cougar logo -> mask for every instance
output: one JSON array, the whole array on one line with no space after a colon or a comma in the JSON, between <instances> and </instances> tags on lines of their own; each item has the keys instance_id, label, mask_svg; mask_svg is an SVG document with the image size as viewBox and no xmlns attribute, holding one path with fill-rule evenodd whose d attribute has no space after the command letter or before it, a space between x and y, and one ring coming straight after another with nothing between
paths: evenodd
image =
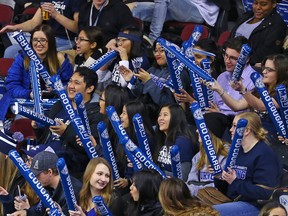
<instances>
[{"instance_id":1,"label":"cougar logo","mask_svg":"<svg viewBox=\"0 0 288 216\"><path fill-rule=\"evenodd\" d=\"M199 120L203 119L203 115L202 114L201 109L198 109L194 111L193 115L195 119Z\"/></svg>"},{"instance_id":2,"label":"cougar logo","mask_svg":"<svg viewBox=\"0 0 288 216\"><path fill-rule=\"evenodd\" d=\"M263 88L264 86L263 81L262 83L262 78L258 78L255 82L255 86L258 88Z\"/></svg>"},{"instance_id":3,"label":"cougar logo","mask_svg":"<svg viewBox=\"0 0 288 216\"><path fill-rule=\"evenodd\" d=\"M239 136L243 136L245 129L245 127L240 127L242 128L238 128L236 131L236 132Z\"/></svg>"}]
</instances>

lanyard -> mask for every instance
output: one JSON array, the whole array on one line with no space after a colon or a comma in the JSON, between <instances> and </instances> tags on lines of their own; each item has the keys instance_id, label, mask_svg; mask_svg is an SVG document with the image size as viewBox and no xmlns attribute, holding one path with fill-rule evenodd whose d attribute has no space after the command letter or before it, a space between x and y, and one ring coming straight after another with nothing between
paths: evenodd
<instances>
[{"instance_id":1,"label":"lanyard","mask_svg":"<svg viewBox=\"0 0 288 216\"><path fill-rule=\"evenodd\" d=\"M92 24L92 20L93 6L94 6L92 1L90 12L89 25L89 26L95 26L97 25L99 18L100 15L107 2L107 0L105 0L105 1L101 7L100 6L99 12L95 21L93 24L93 25Z\"/></svg>"}]
</instances>

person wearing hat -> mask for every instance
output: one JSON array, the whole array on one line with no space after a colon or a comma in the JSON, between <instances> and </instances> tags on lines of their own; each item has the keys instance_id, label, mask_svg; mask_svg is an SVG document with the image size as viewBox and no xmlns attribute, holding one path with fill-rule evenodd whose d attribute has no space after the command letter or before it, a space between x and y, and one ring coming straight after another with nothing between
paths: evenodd
<instances>
[{"instance_id":1,"label":"person wearing hat","mask_svg":"<svg viewBox=\"0 0 288 216\"><path fill-rule=\"evenodd\" d=\"M34 156L32 160L30 169L44 188L45 188L50 195L54 202L56 202L61 208L64 215L69 215L68 208L65 197L61 182L60 181L60 176L58 172L56 164L57 164L58 159L57 155L53 152L44 150ZM12 215L31 216L37 216L46 215L46 209L41 200L37 204L27 209L14 212ZM78 180L72 176L70 176L76 198L79 193L82 187L82 183Z\"/></svg>"},{"instance_id":2,"label":"person wearing hat","mask_svg":"<svg viewBox=\"0 0 288 216\"><path fill-rule=\"evenodd\" d=\"M189 189L192 196L196 196L199 189L206 187L215 187L214 182L213 171L208 159L207 155L203 146L202 140L197 130L200 151L193 157L192 162L192 167L188 176L188 179L186 183ZM226 163L227 158L230 144L221 139L225 131L226 127L221 127L221 125L228 125L229 123L226 118L222 118L214 115L218 113L209 113L204 116L206 125L209 130L209 134L215 150L215 152L218 157L219 164L223 168ZM215 121L215 118L218 118L218 121ZM217 126L217 122L222 122L220 123Z\"/></svg>"},{"instance_id":3,"label":"person wearing hat","mask_svg":"<svg viewBox=\"0 0 288 216\"><path fill-rule=\"evenodd\" d=\"M54 104L49 112L48 117L55 120L59 125L47 127L38 128L34 120L32 124L37 138L37 142L49 146L51 146L57 155L65 159L70 174L77 178L81 178L90 159L89 158L82 144L78 144L76 140L76 133L65 110L62 105L61 101L59 101ZM103 119L103 115L99 113L100 109L99 104L93 96L95 90L97 86L98 78L97 74L92 70L86 67L78 67L70 79L67 89L68 98L69 98L74 109L76 109L76 103L73 101L77 93L81 93L84 101L92 136L94 137L97 143L99 143L97 128L97 124ZM96 145L96 150L99 156L101 154L101 145Z\"/></svg>"}]
</instances>

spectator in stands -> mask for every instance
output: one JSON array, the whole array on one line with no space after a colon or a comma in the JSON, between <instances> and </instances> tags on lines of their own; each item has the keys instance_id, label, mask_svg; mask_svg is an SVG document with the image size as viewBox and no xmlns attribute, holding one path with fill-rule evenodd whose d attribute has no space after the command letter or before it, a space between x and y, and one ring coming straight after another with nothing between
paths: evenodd
<instances>
[{"instance_id":1,"label":"spectator in stands","mask_svg":"<svg viewBox=\"0 0 288 216\"><path fill-rule=\"evenodd\" d=\"M57 164L58 158L56 154L52 152L44 150L33 157L30 168L31 170L43 187L45 187L48 192L53 200L61 206L61 211L66 215L68 215L68 208L59 175L56 164ZM41 200L37 204L27 209L18 211L12 213L13 216L24 215L30 216L37 215L45 215L46 211L45 207ZM75 195L78 195L83 184L78 180L71 176L71 180Z\"/></svg>"},{"instance_id":2,"label":"spectator in stands","mask_svg":"<svg viewBox=\"0 0 288 216\"><path fill-rule=\"evenodd\" d=\"M103 34L99 28L98 27L88 26L90 27L85 27L79 32L78 37L75 38L76 46L76 52L77 54L75 58L75 64L74 68L76 68L79 66L84 66L88 67L91 64L96 60L102 56L106 49L104 50Z\"/></svg>"},{"instance_id":3,"label":"spectator in stands","mask_svg":"<svg viewBox=\"0 0 288 216\"><path fill-rule=\"evenodd\" d=\"M161 205L158 199L158 194L160 185L162 181L162 177L156 170L150 169L152 170L142 170L134 174L133 178L133 182L130 188L130 194L133 200L129 203L128 208L126 215L133 216L163 216L163 211Z\"/></svg>"},{"instance_id":4,"label":"spectator in stands","mask_svg":"<svg viewBox=\"0 0 288 216\"><path fill-rule=\"evenodd\" d=\"M192 162L192 167L189 174L187 181L187 185L190 191L192 196L196 196L199 189L206 187L215 187L214 182L213 170L208 159L207 154L203 146L203 143L201 138L198 133L198 140L200 144L200 151L193 157ZM209 130L209 134L215 150L216 155L218 156L218 160L221 167L224 168L228 154L230 144L222 139L224 133L226 128L221 125L217 125L215 128L215 123L221 122L219 120L215 121L216 118L222 118L217 113L209 113L204 116L206 125ZM227 122L221 123L228 126L229 122L224 118L220 120Z\"/></svg>"},{"instance_id":5,"label":"spectator in stands","mask_svg":"<svg viewBox=\"0 0 288 216\"><path fill-rule=\"evenodd\" d=\"M192 22L201 23L206 22L210 26L214 26L216 22L218 16L219 10L219 6L225 6L229 7L230 4L229 1L208 0L202 1L192 0L187 0L181 1L173 0L167 1L169 0L156 0L153 2L136 2L132 10L133 16L145 21L151 22L149 38L153 42L160 36L165 21L173 20L183 22ZM193 11L193 13L183 13L183 11L188 11L186 10Z\"/></svg>"},{"instance_id":6,"label":"spectator in stands","mask_svg":"<svg viewBox=\"0 0 288 216\"><path fill-rule=\"evenodd\" d=\"M62 82L66 85L72 75L73 71L73 67L66 55L65 56L61 53L57 53L56 48L55 41L55 37L53 31L51 27L47 25L42 25L35 28L31 35L31 39L30 43L32 48L35 52L50 75L58 74L60 77ZM33 95L31 85L31 78L29 74L30 59L23 50L16 58L8 72L8 74L5 82L6 86L7 92L2 99L3 105L1 108L1 113L5 115L10 104L11 98L16 98L33 99ZM48 86L45 83L40 75L40 82L41 86L42 94L46 93L53 97L52 89Z\"/></svg>"},{"instance_id":7,"label":"spectator in stands","mask_svg":"<svg viewBox=\"0 0 288 216\"><path fill-rule=\"evenodd\" d=\"M99 157L91 159L86 168L85 172L83 176L83 186L80 192L79 197L79 205L80 206L76 205L77 211L73 211L69 210L70 216L95 215L99 215L99 212L95 210L95 205L92 201L92 198L96 196L102 196L105 203L108 207L113 216L122 216L124 211L121 198L117 191L113 190L112 170L109 164L105 159Z\"/></svg>"},{"instance_id":8,"label":"spectator in stands","mask_svg":"<svg viewBox=\"0 0 288 216\"><path fill-rule=\"evenodd\" d=\"M60 101L58 101L53 106L49 112L48 117L56 121L59 125L39 128L33 120L32 124L37 138L37 142L51 146L59 157L64 157L66 161L70 174L78 178L81 178L84 172L85 168L89 161L89 158L81 142L76 142L76 133L71 123L68 115L62 105ZM93 94L97 85L97 74L93 71L85 67L78 67L68 83L67 89L68 97L71 101L74 110L76 107L74 100L76 94L81 93L84 101L92 136L95 138L97 143L99 144L97 128L97 124L104 118L99 112L100 110L99 103L94 101L92 97ZM101 149L100 145L95 145L98 155L101 155Z\"/></svg>"},{"instance_id":9,"label":"spectator in stands","mask_svg":"<svg viewBox=\"0 0 288 216\"><path fill-rule=\"evenodd\" d=\"M150 147L151 155L153 155L154 146L155 142L154 137L154 131L152 127L149 114L147 109L145 105L140 101L133 101L126 103L123 107L122 112L120 116L121 123L130 139L137 145L138 141L133 124L133 116L137 113L141 115L143 121L143 125L145 129L145 133ZM118 156L117 161L119 162L117 167L125 167L125 178L121 178L118 180L114 181L115 187L120 188L127 188L127 186L131 185L131 180L133 173L133 167L131 167L131 162L128 161L124 151L123 146L119 143L117 146L116 151Z\"/></svg>"},{"instance_id":10,"label":"spectator in stands","mask_svg":"<svg viewBox=\"0 0 288 216\"><path fill-rule=\"evenodd\" d=\"M160 168L165 171L168 176L172 176L170 149L172 145L176 145L179 147L180 153L181 167L183 176L183 180L186 181L190 170L191 170L191 162L194 155L198 152L198 148L197 144L193 142L191 133L188 126L184 111L180 105L176 104L168 105L162 107L159 114L158 119L158 123L155 131L157 144L155 148L155 157L154 161L158 163Z\"/></svg>"},{"instance_id":11,"label":"spectator in stands","mask_svg":"<svg viewBox=\"0 0 288 216\"><path fill-rule=\"evenodd\" d=\"M138 78L135 83L135 86L131 90L136 97L147 94L151 97L153 102L159 106L161 106L166 104L177 103L170 89L166 87L166 83L170 77L170 73L168 69L166 56L164 48L163 48L155 41L153 45L155 62L153 66L148 69L147 71L141 68L138 73L134 73L130 70L126 70L126 69L122 67L120 73L124 77L126 81L130 81L133 75ZM183 85L184 89L185 89L189 92L191 91L190 84L190 79L188 74L185 69L181 74L181 78ZM163 37L168 40L176 44L176 45L180 45L181 41L178 40L179 38L172 35L164 35Z\"/></svg>"},{"instance_id":12,"label":"spectator in stands","mask_svg":"<svg viewBox=\"0 0 288 216\"><path fill-rule=\"evenodd\" d=\"M216 188L224 184L228 185L226 195L233 200L235 199L238 201L215 205L213 207L220 212L221 216L243 215L248 216L256 216L259 212L259 206L256 200L268 200L272 194L273 190L271 190L279 185L282 174L282 166L274 152L267 144L266 139L267 131L262 126L260 118L255 112L245 112L235 116L230 132L232 137L234 136L237 123L240 118L248 119L248 123L244 133L241 145L234 167L222 172L222 180L214 178Z\"/></svg>"},{"instance_id":13,"label":"spectator in stands","mask_svg":"<svg viewBox=\"0 0 288 216\"><path fill-rule=\"evenodd\" d=\"M119 33L116 39L116 45L112 48L119 52L119 56L112 63L108 63L104 66L97 72L101 78L105 76L100 74L107 74L107 73L111 74L110 82L121 86L126 87L128 83L124 78L120 72L119 67L123 66L126 68L128 68L136 73L141 68L148 69L150 65L149 61L143 48L143 37L142 32L137 29L133 26L129 26L122 29ZM128 87L129 89L129 84Z\"/></svg>"},{"instance_id":14,"label":"spectator in stands","mask_svg":"<svg viewBox=\"0 0 288 216\"><path fill-rule=\"evenodd\" d=\"M64 1L56 2L58 1L48 2L42 1L44 2L41 6L37 11L31 20L15 25L8 25L4 27L0 30L0 34L9 31L18 31L20 30L28 32L33 31L37 26L41 25L44 21L41 14L42 9L49 12L50 19L44 22L49 25L54 29L56 38L56 46L58 51L71 49L75 45L73 40L78 30L78 17L80 5L85 1L83 0L74 0ZM19 45L15 44L6 49L4 57L9 58L14 58L17 54L19 49L21 49Z\"/></svg>"},{"instance_id":15,"label":"spectator in stands","mask_svg":"<svg viewBox=\"0 0 288 216\"><path fill-rule=\"evenodd\" d=\"M55 40L54 32L50 26L46 25L42 25L35 28L31 35L31 39L30 43L33 49L42 63L46 68L48 72L51 76L55 74L60 75L61 80L65 86L68 82L73 72L73 67L68 58L68 57L56 51ZM6 83L7 92L10 93L13 98L18 98L33 99L33 96L31 86L31 82L29 72L30 60L28 56L23 52L18 55L8 72L8 75L6 79ZM47 87L42 78L40 78L41 82L41 89L45 91L51 91L51 87Z\"/></svg>"},{"instance_id":16,"label":"spectator in stands","mask_svg":"<svg viewBox=\"0 0 288 216\"><path fill-rule=\"evenodd\" d=\"M258 67L261 67L261 63L264 58L268 55L280 53L282 52L283 41L286 35L287 27L282 17L276 12L277 0L253 0L253 12L248 12L242 16L241 15L239 21L232 30L231 37L243 36L247 38L250 44L253 51L251 56L250 63Z\"/></svg>"},{"instance_id":17,"label":"spectator in stands","mask_svg":"<svg viewBox=\"0 0 288 216\"><path fill-rule=\"evenodd\" d=\"M184 181L180 179L172 178L168 178L163 180L160 186L159 193L159 199L164 211L164 215L183 216L197 215L214 216L219 216L220 214L210 206L201 203L193 197L192 197L188 188Z\"/></svg>"},{"instance_id":18,"label":"spectator in stands","mask_svg":"<svg viewBox=\"0 0 288 216\"><path fill-rule=\"evenodd\" d=\"M103 33L104 37L104 44L108 43L111 39L115 39L120 31L122 29L127 26L134 25L136 24L132 16L132 14L128 7L121 1L115 0L94 0L84 4L81 8L79 14L79 18L78 27L80 31L83 27L91 26L95 26L100 28ZM115 43L115 40L112 42Z\"/></svg>"},{"instance_id":19,"label":"spectator in stands","mask_svg":"<svg viewBox=\"0 0 288 216\"><path fill-rule=\"evenodd\" d=\"M262 207L260 212L258 216L271 216L275 215L280 216L287 216L287 212L284 206L282 205L278 202L272 201L274 202L270 202L266 204Z\"/></svg>"}]
</instances>

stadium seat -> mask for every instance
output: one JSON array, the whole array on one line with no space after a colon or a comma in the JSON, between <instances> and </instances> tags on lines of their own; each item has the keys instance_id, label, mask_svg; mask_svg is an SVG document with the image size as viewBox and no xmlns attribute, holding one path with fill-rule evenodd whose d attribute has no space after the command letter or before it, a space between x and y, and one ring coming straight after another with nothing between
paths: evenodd
<instances>
[{"instance_id":1,"label":"stadium seat","mask_svg":"<svg viewBox=\"0 0 288 216\"><path fill-rule=\"evenodd\" d=\"M0 4L0 25L2 25L3 26L11 23L13 18L13 9L9 6L2 4Z\"/></svg>"},{"instance_id":2,"label":"stadium seat","mask_svg":"<svg viewBox=\"0 0 288 216\"><path fill-rule=\"evenodd\" d=\"M14 60L13 58L0 58L0 76L5 77L7 76L9 68L10 68Z\"/></svg>"}]
</instances>

